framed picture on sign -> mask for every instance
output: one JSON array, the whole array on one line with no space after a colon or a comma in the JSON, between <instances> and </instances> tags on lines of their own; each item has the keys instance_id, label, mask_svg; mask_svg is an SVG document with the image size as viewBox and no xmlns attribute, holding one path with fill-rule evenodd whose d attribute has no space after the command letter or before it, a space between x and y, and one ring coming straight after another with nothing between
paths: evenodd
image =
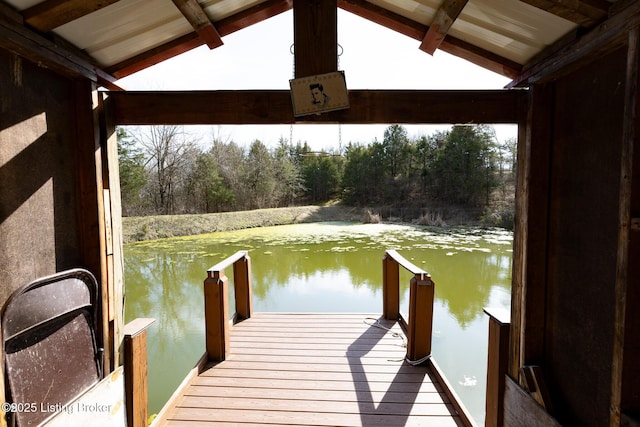
<instances>
[{"instance_id":1,"label":"framed picture on sign","mask_svg":"<svg viewBox=\"0 0 640 427\"><path fill-rule=\"evenodd\" d=\"M341 71L289 80L290 84L294 115L295 117L349 108L349 103L344 72Z\"/></svg>"}]
</instances>

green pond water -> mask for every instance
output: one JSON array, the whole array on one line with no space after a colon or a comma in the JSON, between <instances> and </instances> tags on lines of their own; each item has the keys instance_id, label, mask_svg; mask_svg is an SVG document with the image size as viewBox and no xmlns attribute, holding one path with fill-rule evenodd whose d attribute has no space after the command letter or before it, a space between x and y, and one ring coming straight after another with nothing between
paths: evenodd
<instances>
[{"instance_id":1,"label":"green pond water","mask_svg":"<svg viewBox=\"0 0 640 427\"><path fill-rule=\"evenodd\" d=\"M253 283L253 309L257 312L347 312L380 314L382 310L382 258L386 249L395 249L407 259L430 273L435 283L432 355L478 424L484 424L488 322L483 307L510 308L512 234L503 230L459 229L431 231L422 227L381 224L360 224L339 222L279 226L160 240L125 245L126 321L139 317L152 317L158 320L148 331L149 375L149 411L156 414L204 352L203 282L207 269L239 250L248 250L252 261ZM407 318L410 273L401 269L401 310Z\"/></svg>"}]
</instances>

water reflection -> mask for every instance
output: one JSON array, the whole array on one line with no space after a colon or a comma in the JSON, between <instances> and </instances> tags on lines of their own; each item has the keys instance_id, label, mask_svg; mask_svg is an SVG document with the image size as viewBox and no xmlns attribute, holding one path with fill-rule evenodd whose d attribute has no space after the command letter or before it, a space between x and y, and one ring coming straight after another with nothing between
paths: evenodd
<instances>
[{"instance_id":1,"label":"water reflection","mask_svg":"<svg viewBox=\"0 0 640 427\"><path fill-rule=\"evenodd\" d=\"M249 250L253 272L253 306L255 311L300 312L362 312L380 314L382 309L382 258L386 249L395 249L408 259L431 274L436 284L433 347L434 356L474 417L483 423L487 336L487 321L481 310L487 306L509 308L512 235L498 230L463 230L435 232L420 227L376 224L321 223L263 228L125 245L126 318L153 317L159 320L149 332L149 367L150 413L157 412L204 351L203 291L202 284L208 268L238 250ZM406 314L410 273L402 271L401 310Z\"/></svg>"}]
</instances>

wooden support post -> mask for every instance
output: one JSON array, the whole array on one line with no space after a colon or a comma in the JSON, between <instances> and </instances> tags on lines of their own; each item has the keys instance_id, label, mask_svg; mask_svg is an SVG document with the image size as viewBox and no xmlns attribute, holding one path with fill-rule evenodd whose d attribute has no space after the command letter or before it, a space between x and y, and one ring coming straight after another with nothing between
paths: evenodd
<instances>
[{"instance_id":1,"label":"wooden support post","mask_svg":"<svg viewBox=\"0 0 640 427\"><path fill-rule=\"evenodd\" d=\"M236 313L238 320L242 320L250 318L252 313L252 294L251 271L251 262L250 257L247 255L233 264Z\"/></svg>"},{"instance_id":2,"label":"wooden support post","mask_svg":"<svg viewBox=\"0 0 640 427\"><path fill-rule=\"evenodd\" d=\"M387 252L383 258L383 315L386 320L398 320L400 316L399 303L400 299L399 282L399 266L396 260L391 256Z\"/></svg>"},{"instance_id":3,"label":"wooden support post","mask_svg":"<svg viewBox=\"0 0 640 427\"><path fill-rule=\"evenodd\" d=\"M156 319L140 318L127 324L124 328L124 358L125 392L125 403L127 414L127 423L128 427L146 427L148 422L147 352L147 347L146 330Z\"/></svg>"},{"instance_id":4,"label":"wooden support post","mask_svg":"<svg viewBox=\"0 0 640 427\"><path fill-rule=\"evenodd\" d=\"M407 358L412 361L415 361L423 359L431 354L431 346L434 294L434 283L430 278L420 274L411 279L410 286L409 319L408 325L409 329L407 339Z\"/></svg>"},{"instance_id":5,"label":"wooden support post","mask_svg":"<svg viewBox=\"0 0 640 427\"><path fill-rule=\"evenodd\" d=\"M503 405L505 385L505 375L507 374L509 359L510 313L503 310L494 310L484 309L489 318L488 352L486 394L486 404L485 427L501 427L504 423Z\"/></svg>"},{"instance_id":6,"label":"wooden support post","mask_svg":"<svg viewBox=\"0 0 640 427\"><path fill-rule=\"evenodd\" d=\"M209 361L221 361L225 360L229 344L229 321L228 298L228 280L223 271L216 272L208 271L208 276L204 283L205 315L205 330L206 350Z\"/></svg>"},{"instance_id":7,"label":"wooden support post","mask_svg":"<svg viewBox=\"0 0 640 427\"><path fill-rule=\"evenodd\" d=\"M295 76L297 78L337 71L337 0L293 0Z\"/></svg>"}]
</instances>

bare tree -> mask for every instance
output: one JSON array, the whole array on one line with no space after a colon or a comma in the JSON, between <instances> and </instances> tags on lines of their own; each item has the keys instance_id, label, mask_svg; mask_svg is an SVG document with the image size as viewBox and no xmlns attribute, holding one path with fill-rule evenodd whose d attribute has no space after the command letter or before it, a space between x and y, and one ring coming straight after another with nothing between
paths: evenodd
<instances>
[{"instance_id":1,"label":"bare tree","mask_svg":"<svg viewBox=\"0 0 640 427\"><path fill-rule=\"evenodd\" d=\"M144 152L146 161L145 167L150 171L153 197L156 213L167 214L175 213L175 193L180 190L186 175L185 170L189 168L192 163L192 157L197 151L196 141L189 135L185 133L182 127L171 125L163 125L137 129L133 136Z\"/></svg>"}]
</instances>

